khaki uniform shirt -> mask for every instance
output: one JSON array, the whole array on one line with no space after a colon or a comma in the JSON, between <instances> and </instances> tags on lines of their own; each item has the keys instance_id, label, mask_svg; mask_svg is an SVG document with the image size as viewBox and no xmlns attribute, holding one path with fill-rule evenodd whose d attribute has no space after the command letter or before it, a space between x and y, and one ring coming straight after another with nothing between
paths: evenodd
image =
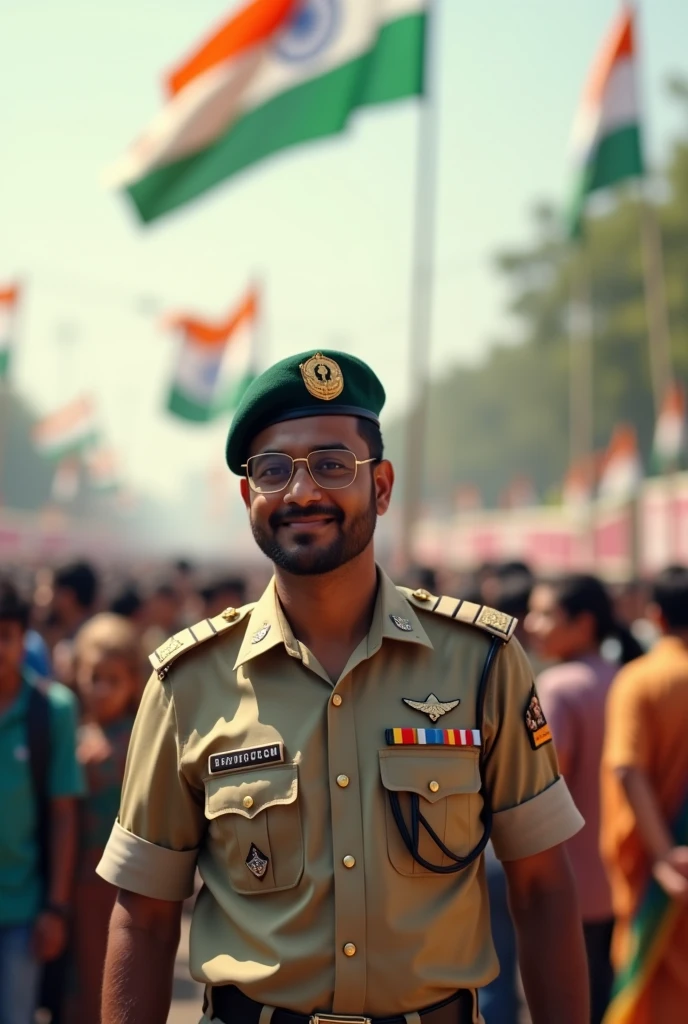
<instances>
[{"instance_id":1,"label":"khaki uniform shirt","mask_svg":"<svg viewBox=\"0 0 688 1024\"><path fill-rule=\"evenodd\" d=\"M461 701L436 724L448 729L475 729L478 684L492 637L484 631L444 617L460 604L456 599L424 601L399 590L382 572L371 628L334 684L310 651L293 636L271 584L256 605L243 609L221 636L195 647L195 639L211 635L222 618L196 626L159 648L159 661L176 660L148 683L133 733L118 821L97 871L118 887L160 899L181 900L191 895L196 865L204 882L193 915L190 951L191 975L209 985L235 984L253 1000L307 1014L315 1011L383 1016L419 1009L490 981L499 970L491 939L483 857L455 874L434 874L414 861L403 843L390 809L388 792L399 792L408 818L408 793L418 793L422 812L447 848L464 857L482 837L478 747L387 746L386 728L433 726L428 717L404 703L403 698L423 702L432 691L442 702ZM503 646L493 667L482 722L486 777L494 813L493 838L496 855L506 860L530 856L568 839L583 825L558 770L552 743L533 749L523 716L533 693L531 667L516 640ZM421 829L420 853L434 863L450 863ZM209 756L245 750L216 762L225 773L209 772ZM257 849L264 872L260 878L248 866ZM475 618L480 608L463 604L462 617ZM269 763L283 743L284 763Z\"/></svg>"}]
</instances>

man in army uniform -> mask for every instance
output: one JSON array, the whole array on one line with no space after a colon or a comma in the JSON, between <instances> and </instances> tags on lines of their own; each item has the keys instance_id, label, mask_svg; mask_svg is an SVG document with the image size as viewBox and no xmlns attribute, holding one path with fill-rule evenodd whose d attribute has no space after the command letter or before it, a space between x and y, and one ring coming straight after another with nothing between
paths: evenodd
<instances>
[{"instance_id":1,"label":"man in army uniform","mask_svg":"<svg viewBox=\"0 0 688 1024\"><path fill-rule=\"evenodd\" d=\"M491 940L482 851L490 835L507 872L524 984L534 1024L586 1024L587 973L574 884L561 844L583 825L558 769L547 725L528 727L538 701L528 663L513 634L512 617L466 601L397 588L375 564L372 540L377 517L389 507L395 474L383 453L378 417L384 401L384 388L368 366L348 354L318 352L282 360L257 379L246 393L230 428L226 461L238 476L256 543L274 564L274 578L257 604L227 610L175 635L151 656L153 669L132 736L120 812L98 872L121 889L112 919L103 995L103 1024L165 1024L183 900L191 895L197 865L204 883L195 907L191 932L191 973L207 986L203 1020L231 1024L459 1024L480 1021L476 992L499 971Z\"/></svg>"}]
</instances>

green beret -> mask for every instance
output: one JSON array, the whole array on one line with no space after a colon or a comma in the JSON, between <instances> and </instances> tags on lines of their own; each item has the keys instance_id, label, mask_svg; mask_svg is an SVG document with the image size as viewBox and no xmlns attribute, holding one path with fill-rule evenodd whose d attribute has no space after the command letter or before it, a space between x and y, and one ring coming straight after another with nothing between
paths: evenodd
<instances>
[{"instance_id":1,"label":"green beret","mask_svg":"<svg viewBox=\"0 0 688 1024\"><path fill-rule=\"evenodd\" d=\"M241 476L251 440L266 427L286 420L312 416L333 415L347 415L365 418L379 424L379 414L385 402L384 388L372 369L356 357L345 353L329 350L304 352L284 359L272 366L255 379L245 391L231 424L226 445L226 460L231 472Z\"/></svg>"}]
</instances>

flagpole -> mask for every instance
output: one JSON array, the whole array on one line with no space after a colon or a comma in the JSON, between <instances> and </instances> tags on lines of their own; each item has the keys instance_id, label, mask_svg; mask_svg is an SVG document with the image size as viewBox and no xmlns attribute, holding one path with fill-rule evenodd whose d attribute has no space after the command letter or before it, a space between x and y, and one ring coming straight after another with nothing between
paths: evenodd
<instances>
[{"instance_id":1,"label":"flagpole","mask_svg":"<svg viewBox=\"0 0 688 1024\"><path fill-rule=\"evenodd\" d=\"M569 342L569 424L570 466L580 463L586 475L587 500L585 504L584 531L585 557L590 564L593 558L593 502L594 482L593 463L594 441L594 378L593 315L590 283L584 243L581 239L574 255L570 307Z\"/></svg>"},{"instance_id":2,"label":"flagpole","mask_svg":"<svg viewBox=\"0 0 688 1024\"><path fill-rule=\"evenodd\" d=\"M649 188L649 179L647 174L639 180L639 212L646 313L648 332L649 361L655 418L655 423L660 414L667 391L672 379L671 351L668 306L666 296L662 239L658 213ZM639 87L638 106L642 104L640 84L642 79L642 48L638 45L636 53L637 74ZM639 16L641 6L637 0L634 7ZM640 123L649 124L646 115ZM622 1L622 8L629 5Z\"/></svg>"},{"instance_id":3,"label":"flagpole","mask_svg":"<svg viewBox=\"0 0 688 1024\"><path fill-rule=\"evenodd\" d=\"M5 481L9 449L9 440L12 423L12 400L14 392L11 383L15 367L16 354L18 347L21 302L23 297L23 288L21 282L16 282L17 291L11 321L6 372L0 384L0 509L7 504Z\"/></svg>"},{"instance_id":4,"label":"flagpole","mask_svg":"<svg viewBox=\"0 0 688 1024\"><path fill-rule=\"evenodd\" d=\"M424 49L424 89L418 120L416 166L416 186L413 237L413 263L411 287L408 413L405 426L404 477L401 540L400 548L403 565L407 569L413 562L413 532L419 518L422 502L425 462L425 443L429 406L429 374L431 345L435 238L436 234L439 131L437 92L439 35L438 20L439 0L428 0Z\"/></svg>"},{"instance_id":5,"label":"flagpole","mask_svg":"<svg viewBox=\"0 0 688 1024\"><path fill-rule=\"evenodd\" d=\"M656 206L647 193L647 188L641 184L640 205L640 227L646 311L648 330L649 360L655 419L657 421L672 378L669 320L665 286L663 254L661 232Z\"/></svg>"}]
</instances>

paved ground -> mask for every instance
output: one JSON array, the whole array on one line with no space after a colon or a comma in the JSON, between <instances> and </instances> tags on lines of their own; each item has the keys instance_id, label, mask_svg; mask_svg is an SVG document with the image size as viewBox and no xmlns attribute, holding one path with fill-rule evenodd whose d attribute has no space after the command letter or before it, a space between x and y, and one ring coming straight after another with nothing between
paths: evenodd
<instances>
[{"instance_id":1,"label":"paved ground","mask_svg":"<svg viewBox=\"0 0 688 1024\"><path fill-rule=\"evenodd\" d=\"M182 934L179 952L177 958L175 969L174 994L172 1007L168 1020L168 1024L198 1024L202 1015L201 1009L202 1003L202 987L193 982L188 971L188 935L190 918L185 914L182 920Z\"/></svg>"}]
</instances>

